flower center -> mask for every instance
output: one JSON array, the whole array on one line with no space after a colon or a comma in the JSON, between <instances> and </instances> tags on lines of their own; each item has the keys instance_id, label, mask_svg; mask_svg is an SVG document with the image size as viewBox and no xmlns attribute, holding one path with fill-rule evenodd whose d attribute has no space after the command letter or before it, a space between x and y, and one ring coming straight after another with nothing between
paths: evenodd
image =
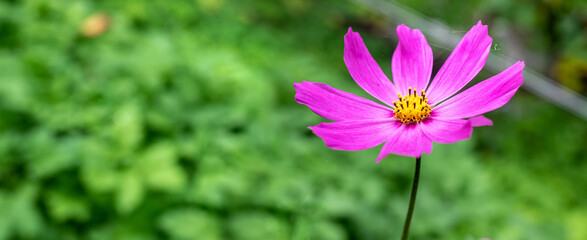
<instances>
[{"instance_id":1,"label":"flower center","mask_svg":"<svg viewBox=\"0 0 587 240\"><path fill-rule=\"evenodd\" d=\"M424 90L421 91L421 95L418 95L416 89L412 90L411 86L409 89L409 94L405 96L398 94L399 100L393 102L394 106L395 106L394 113L395 114L394 118L400 120L404 124L415 123L413 122L419 123L426 117L430 116L431 106L427 103L428 99Z\"/></svg>"}]
</instances>

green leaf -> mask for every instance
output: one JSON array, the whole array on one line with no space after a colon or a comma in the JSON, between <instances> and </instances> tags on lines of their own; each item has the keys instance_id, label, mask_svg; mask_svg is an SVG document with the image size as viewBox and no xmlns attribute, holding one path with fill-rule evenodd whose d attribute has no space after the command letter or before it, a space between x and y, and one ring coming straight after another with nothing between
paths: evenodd
<instances>
[{"instance_id":1,"label":"green leaf","mask_svg":"<svg viewBox=\"0 0 587 240\"><path fill-rule=\"evenodd\" d=\"M158 224L161 229L174 239L181 240L211 240L222 239L222 229L218 218L214 215L201 210L189 208L180 209L170 210L164 213L159 219Z\"/></svg>"},{"instance_id":2,"label":"green leaf","mask_svg":"<svg viewBox=\"0 0 587 240\"><path fill-rule=\"evenodd\" d=\"M50 215L58 222L63 222L69 220L75 220L81 222L88 220L90 217L90 209L87 203L83 200L81 198L54 191L48 193L46 200Z\"/></svg>"},{"instance_id":3,"label":"green leaf","mask_svg":"<svg viewBox=\"0 0 587 240\"><path fill-rule=\"evenodd\" d=\"M229 229L231 234L237 239L245 240L268 239L290 239L291 234L288 224L283 220L277 217L261 212L243 212L235 215L229 221Z\"/></svg>"},{"instance_id":4,"label":"green leaf","mask_svg":"<svg viewBox=\"0 0 587 240\"><path fill-rule=\"evenodd\" d=\"M143 121L139 106L135 104L131 103L127 103L120 108L113 116L113 128L112 137L119 143L122 150L124 152L135 150L143 139Z\"/></svg>"},{"instance_id":5,"label":"green leaf","mask_svg":"<svg viewBox=\"0 0 587 240\"><path fill-rule=\"evenodd\" d=\"M139 156L135 161L140 172L143 177L145 182L150 188L162 191L176 192L184 188L187 180L184 172L177 163L178 158L177 153L177 148L170 143L166 142L164 143L158 143L146 149L144 153Z\"/></svg>"},{"instance_id":6,"label":"green leaf","mask_svg":"<svg viewBox=\"0 0 587 240\"><path fill-rule=\"evenodd\" d=\"M139 174L132 171L127 171L121 175L120 182L116 196L116 208L119 213L124 214L128 214L134 210L142 203L145 196L145 190Z\"/></svg>"}]
</instances>

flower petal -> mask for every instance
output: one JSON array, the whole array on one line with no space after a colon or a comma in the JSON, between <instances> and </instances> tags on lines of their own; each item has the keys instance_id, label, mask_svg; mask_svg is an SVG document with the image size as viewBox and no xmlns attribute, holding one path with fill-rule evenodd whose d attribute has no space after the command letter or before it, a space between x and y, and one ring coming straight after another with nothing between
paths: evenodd
<instances>
[{"instance_id":1,"label":"flower petal","mask_svg":"<svg viewBox=\"0 0 587 240\"><path fill-rule=\"evenodd\" d=\"M468 119L469 123L470 122L473 127L487 126L493 126L493 122L489 119L483 116L484 115L478 115L480 116L473 117Z\"/></svg>"},{"instance_id":2,"label":"flower petal","mask_svg":"<svg viewBox=\"0 0 587 240\"><path fill-rule=\"evenodd\" d=\"M431 76L433 61L432 49L427 42L423 34L417 29L412 30L403 24L397 27L397 31L399 42L392 59L392 67L393 81L398 91L403 95L407 95L409 86L418 90L425 90L428 85Z\"/></svg>"},{"instance_id":3,"label":"flower petal","mask_svg":"<svg viewBox=\"0 0 587 240\"><path fill-rule=\"evenodd\" d=\"M376 162L380 162L384 158L391 153L399 155L415 157L420 157L422 153L429 154L432 150L432 141L428 137L424 135L420 126L422 124L413 124L409 125L403 124L393 134L389 139L384 145L379 155L376 160Z\"/></svg>"},{"instance_id":4,"label":"flower petal","mask_svg":"<svg viewBox=\"0 0 587 240\"><path fill-rule=\"evenodd\" d=\"M360 33L353 32L350 27L345 37L344 56L344 60L350 74L360 87L364 89L368 93L374 97L390 106L393 106L392 102L397 99L397 94L395 87L372 57L359 34Z\"/></svg>"},{"instance_id":5,"label":"flower petal","mask_svg":"<svg viewBox=\"0 0 587 240\"><path fill-rule=\"evenodd\" d=\"M310 127L316 135L322 138L327 146L332 149L352 151L367 149L378 145L387 140L398 129L401 124L396 120L387 118L389 119L374 119L336 122L326 123L322 123L316 126Z\"/></svg>"},{"instance_id":6,"label":"flower petal","mask_svg":"<svg viewBox=\"0 0 587 240\"><path fill-rule=\"evenodd\" d=\"M427 120L422 122L421 127L424 134L434 142L443 143L452 143L471 138L470 137L472 132L472 126L471 122L467 120L455 119L439 119L431 118Z\"/></svg>"},{"instance_id":7,"label":"flower petal","mask_svg":"<svg viewBox=\"0 0 587 240\"><path fill-rule=\"evenodd\" d=\"M456 93L475 77L483 67L485 63L491 48L492 38L488 36L488 27L479 22L469 30L455 48L444 64L437 73L427 91L430 104L436 104Z\"/></svg>"},{"instance_id":8,"label":"flower petal","mask_svg":"<svg viewBox=\"0 0 587 240\"><path fill-rule=\"evenodd\" d=\"M524 67L524 62L518 62L497 75L485 80L447 100L432 110L437 118L451 119L460 118L467 118L477 116L496 109L502 106L508 102L522 84L523 80L522 71Z\"/></svg>"},{"instance_id":9,"label":"flower petal","mask_svg":"<svg viewBox=\"0 0 587 240\"><path fill-rule=\"evenodd\" d=\"M323 117L334 121L355 120L375 118L389 118L393 117L393 110L383 105L347 92L335 89L328 85L323 83L307 82L305 81L301 83L294 83L294 87L296 91L295 99L298 103L306 105L315 113Z\"/></svg>"}]
</instances>

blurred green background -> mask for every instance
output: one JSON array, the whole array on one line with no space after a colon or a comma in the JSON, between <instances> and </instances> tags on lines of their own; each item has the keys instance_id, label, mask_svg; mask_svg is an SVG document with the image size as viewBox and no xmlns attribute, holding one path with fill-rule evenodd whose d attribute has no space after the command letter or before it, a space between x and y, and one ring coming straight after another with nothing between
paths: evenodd
<instances>
[{"instance_id":1,"label":"blurred green background","mask_svg":"<svg viewBox=\"0 0 587 240\"><path fill-rule=\"evenodd\" d=\"M0 239L399 239L413 175L413 159L391 155L378 164L373 162L380 148L354 152L329 150L307 127L326 121L294 101L293 83L304 81L323 82L339 89L366 96L349 75L343 61L343 37L349 26L361 34L374 57L388 75L391 57L397 43L393 29L401 22L391 22L354 2L331 0L232 1L218 0L166 1L112 0L88 1L44 0L1 0L0 5ZM411 232L412 239L587 239L587 122L521 89L507 106L486 115L494 121L494 127L476 128L471 140L449 145L435 144L432 154L424 156L420 189ZM459 36L481 19L496 43L492 53L522 54L529 66L583 94L587 92L586 3L580 0L559 1L421 0L401 2L427 16L450 25ZM443 47L432 43L437 68L443 63L453 46ZM482 72L475 82L495 73Z\"/></svg>"}]
</instances>

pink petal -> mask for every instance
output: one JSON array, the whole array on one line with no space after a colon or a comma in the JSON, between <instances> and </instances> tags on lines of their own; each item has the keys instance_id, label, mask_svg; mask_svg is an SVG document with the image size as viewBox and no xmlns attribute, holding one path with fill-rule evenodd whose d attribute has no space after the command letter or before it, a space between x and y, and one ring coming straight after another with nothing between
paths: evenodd
<instances>
[{"instance_id":1,"label":"pink petal","mask_svg":"<svg viewBox=\"0 0 587 240\"><path fill-rule=\"evenodd\" d=\"M488 28L479 21L476 25L472 27L458 44L434 78L427 91L430 105L438 103L454 94L462 88L477 75L484 65L488 56L491 46L492 38L488 36Z\"/></svg>"},{"instance_id":2,"label":"pink petal","mask_svg":"<svg viewBox=\"0 0 587 240\"><path fill-rule=\"evenodd\" d=\"M393 106L392 102L397 99L397 94L395 87L383 72L379 66L372 57L359 34L353 31L350 27L345 37L344 56L344 60L350 74L360 87L364 89L368 93L374 97L390 106Z\"/></svg>"},{"instance_id":3,"label":"pink petal","mask_svg":"<svg viewBox=\"0 0 587 240\"><path fill-rule=\"evenodd\" d=\"M376 163L380 161L388 155L392 153L398 155L408 156L413 157L420 157L424 153L429 154L432 150L432 142L429 138L424 135L420 126L422 124L416 124L406 125L404 124L399 127L399 129L393 133L389 139L384 145L379 155L376 160Z\"/></svg>"},{"instance_id":4,"label":"pink petal","mask_svg":"<svg viewBox=\"0 0 587 240\"><path fill-rule=\"evenodd\" d=\"M452 143L471 138L472 128L471 122L467 120L455 119L438 119L430 118L429 120L422 122L421 127L424 134L434 142L443 143Z\"/></svg>"},{"instance_id":5,"label":"pink petal","mask_svg":"<svg viewBox=\"0 0 587 240\"><path fill-rule=\"evenodd\" d=\"M480 116L473 117L468 119L469 123L470 122L473 127L487 126L493 126L493 122L489 119L483 116L484 115L478 115Z\"/></svg>"},{"instance_id":6,"label":"pink petal","mask_svg":"<svg viewBox=\"0 0 587 240\"><path fill-rule=\"evenodd\" d=\"M296 91L295 99L298 103L306 105L315 113L323 117L334 121L355 120L377 118L390 118L394 116L393 111L383 105L347 92L335 89L328 85L323 83L307 82L305 81L301 83L294 83L294 87Z\"/></svg>"},{"instance_id":7,"label":"pink petal","mask_svg":"<svg viewBox=\"0 0 587 240\"><path fill-rule=\"evenodd\" d=\"M523 80L522 71L524 67L524 62L518 62L509 68L498 74L486 80L481 82L449 99L433 109L435 117L449 119L474 117L501 107L508 102L522 84Z\"/></svg>"},{"instance_id":8,"label":"pink petal","mask_svg":"<svg viewBox=\"0 0 587 240\"><path fill-rule=\"evenodd\" d=\"M388 139L398 129L401 124L396 120L388 118L389 119L378 119L360 120L324 123L308 128L312 129L315 134L322 138L327 146L332 149L352 151L367 149L379 145Z\"/></svg>"},{"instance_id":9,"label":"pink petal","mask_svg":"<svg viewBox=\"0 0 587 240\"><path fill-rule=\"evenodd\" d=\"M398 46L393 54L392 63L392 68L393 80L398 91L403 95L407 95L409 86L418 90L418 91L425 90L427 86L431 76L433 61L433 57L431 48L422 33L417 29L412 30L403 24L397 27L397 32L399 40Z\"/></svg>"}]
</instances>

